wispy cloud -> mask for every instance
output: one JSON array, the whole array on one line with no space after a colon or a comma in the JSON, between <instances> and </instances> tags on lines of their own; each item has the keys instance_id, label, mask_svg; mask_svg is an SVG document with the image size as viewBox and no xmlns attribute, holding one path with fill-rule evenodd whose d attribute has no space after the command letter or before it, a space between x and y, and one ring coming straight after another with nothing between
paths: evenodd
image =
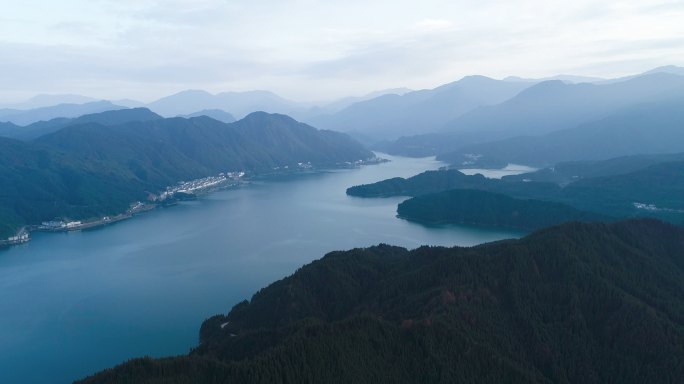
<instances>
[{"instance_id":1,"label":"wispy cloud","mask_svg":"<svg viewBox=\"0 0 684 384\"><path fill-rule=\"evenodd\" d=\"M518 2L487 0L477 2L463 1L427 0L419 4L409 0L333 0L322 2L311 0L150 0L70 0L62 2L37 0L5 6L0 17L0 71L0 100L15 99L31 93L44 92L86 93L99 97L128 97L148 99L185 88L203 88L213 91L256 88L271 89L291 98L312 99L365 93L373 90L401 86L416 88L436 86L473 73L499 77L514 74L527 77L552 75L559 72L586 75L611 76L641 71L657 65L684 64L684 50L682 46L684 5L679 1L644 2L635 0L592 1L530 0Z\"/></svg>"}]
</instances>

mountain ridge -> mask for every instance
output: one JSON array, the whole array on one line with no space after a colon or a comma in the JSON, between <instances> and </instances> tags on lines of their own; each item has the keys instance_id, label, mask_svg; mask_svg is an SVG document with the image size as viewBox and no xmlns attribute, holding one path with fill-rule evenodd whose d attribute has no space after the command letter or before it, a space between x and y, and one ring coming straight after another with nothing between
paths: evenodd
<instances>
[{"instance_id":1,"label":"mountain ridge","mask_svg":"<svg viewBox=\"0 0 684 384\"><path fill-rule=\"evenodd\" d=\"M584 124L598 123L603 119L643 104L666 104L684 98L684 76L659 72L628 79L621 82L588 84L565 84L560 81L548 81L532 85L515 96L499 104L488 106L480 106L448 122L436 132L430 134L406 137L384 144L379 148L391 154L403 154L423 156L438 155L458 151L467 147L525 136L533 137L576 128ZM582 160L578 158L564 160Z\"/></svg>"},{"instance_id":2,"label":"mountain ridge","mask_svg":"<svg viewBox=\"0 0 684 384\"><path fill-rule=\"evenodd\" d=\"M330 253L256 293L251 300L237 304L227 315L216 315L203 323L200 333L200 345L187 356L162 359L135 359L77 382L81 384L116 383L134 379L139 383L239 382L252 383L318 382L397 383L421 382L548 383L554 382L615 383L672 382L684 376L684 326L684 262L680 251L684 246L684 229L656 221L644 220L609 224L568 223L539 231L519 240L509 240L467 248L421 247L411 251L386 245Z\"/></svg>"},{"instance_id":3,"label":"mountain ridge","mask_svg":"<svg viewBox=\"0 0 684 384\"><path fill-rule=\"evenodd\" d=\"M28 143L1 137L0 181L9 187L0 195L0 235L3 239L13 234L23 225L36 224L57 218L86 219L108 216L124 212L132 202L147 200L182 180L192 180L228 172L247 172L251 175L265 175L290 171L351 166L376 156L345 134L316 129L286 116L256 112L235 123L226 124L205 116L188 119L180 118L164 119L146 109L127 109L87 117ZM127 120L117 115L136 116L135 120L107 126L96 120L105 116L112 124ZM140 122L141 116L149 119Z\"/></svg>"}]
</instances>

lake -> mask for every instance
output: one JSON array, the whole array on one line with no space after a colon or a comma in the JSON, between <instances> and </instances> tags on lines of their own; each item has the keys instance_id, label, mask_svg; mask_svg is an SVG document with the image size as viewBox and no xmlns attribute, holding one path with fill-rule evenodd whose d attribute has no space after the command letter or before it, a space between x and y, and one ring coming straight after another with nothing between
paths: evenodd
<instances>
[{"instance_id":1,"label":"lake","mask_svg":"<svg viewBox=\"0 0 684 384\"><path fill-rule=\"evenodd\" d=\"M537 171L538 169L523 165L515 164L508 164L507 166L501 169L487 169L473 168L459 169L459 171L467 175L483 174L485 176L489 178L501 179L502 177L515 175Z\"/></svg>"},{"instance_id":2,"label":"lake","mask_svg":"<svg viewBox=\"0 0 684 384\"><path fill-rule=\"evenodd\" d=\"M35 233L30 243L0 252L0 383L67 383L130 358L147 355L156 357L186 353L197 344L200 323L211 315L228 312L234 304L251 296L258 289L293 272L299 267L332 251L385 243L414 248L424 244L468 246L522 235L515 232L459 226L426 227L395 218L396 207L404 198L363 199L345 196L346 187L397 176L406 177L444 165L431 158L411 159L381 155L392 162L360 168L277 178L207 195L198 200L156 210L111 226L91 231L51 234Z\"/></svg>"}]
</instances>

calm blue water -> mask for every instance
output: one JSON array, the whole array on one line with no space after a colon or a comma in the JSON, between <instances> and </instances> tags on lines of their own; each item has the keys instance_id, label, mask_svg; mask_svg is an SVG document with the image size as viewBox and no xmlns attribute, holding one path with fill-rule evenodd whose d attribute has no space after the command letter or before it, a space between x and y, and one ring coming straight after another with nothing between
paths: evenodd
<instances>
[{"instance_id":1,"label":"calm blue water","mask_svg":"<svg viewBox=\"0 0 684 384\"><path fill-rule=\"evenodd\" d=\"M67 383L135 356L163 356L186 353L197 343L199 326L204 319L214 314L229 311L232 306L274 280L287 276L304 264L321 257L329 251L374 245L381 242L413 248L424 244L443 245L471 245L520 235L516 233L455 226L429 228L395 218L396 206L403 198L371 199L352 198L345 195L346 187L397 176L407 177L442 165L431 159L386 158L393 159L391 163L255 183L242 188L215 193L200 200L158 210L103 229L62 234L34 234L32 243L0 252L0 383Z\"/></svg>"}]
</instances>

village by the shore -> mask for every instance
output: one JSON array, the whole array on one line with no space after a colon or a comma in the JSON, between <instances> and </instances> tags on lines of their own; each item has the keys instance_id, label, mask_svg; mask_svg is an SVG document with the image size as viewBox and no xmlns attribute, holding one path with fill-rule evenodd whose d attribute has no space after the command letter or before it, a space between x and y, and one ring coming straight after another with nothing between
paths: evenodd
<instances>
[{"instance_id":1,"label":"village by the shore","mask_svg":"<svg viewBox=\"0 0 684 384\"><path fill-rule=\"evenodd\" d=\"M31 240L30 232L64 232L90 229L108 225L131 218L135 215L152 210L161 206L167 206L175 204L179 201L195 199L197 196L219 190L234 187L248 182L245 178L245 171L219 173L217 176L212 176L186 181L180 181L175 185L169 186L163 191L157 194L150 193L145 201L137 201L131 204L125 212L112 216L106 216L84 220L65 218L58 218L49 221L45 221L38 225L30 225L22 227L15 235L0 241L0 247L5 247L27 243ZM309 162L301 162L294 166L274 167L272 173L263 173L261 177L267 177L277 174L285 174L307 172L315 172L316 168ZM341 163L337 164L335 168L354 168L366 165L377 164L390 161L377 157L373 159Z\"/></svg>"},{"instance_id":2,"label":"village by the shore","mask_svg":"<svg viewBox=\"0 0 684 384\"><path fill-rule=\"evenodd\" d=\"M117 215L85 220L72 220L68 218L61 218L49 221L45 221L38 225L23 226L18 233L4 240L0 240L0 246L9 246L27 243L31 240L30 232L64 232L88 229L104 226L128 219L138 214L152 210L160 206L174 205L179 200L186 200L194 198L199 195L222 189L233 187L244 183L245 172L228 172L217 175L188 181L181 181L175 185L167 187L164 191L158 194L150 194L146 202L139 201L132 203L126 211Z\"/></svg>"}]
</instances>

